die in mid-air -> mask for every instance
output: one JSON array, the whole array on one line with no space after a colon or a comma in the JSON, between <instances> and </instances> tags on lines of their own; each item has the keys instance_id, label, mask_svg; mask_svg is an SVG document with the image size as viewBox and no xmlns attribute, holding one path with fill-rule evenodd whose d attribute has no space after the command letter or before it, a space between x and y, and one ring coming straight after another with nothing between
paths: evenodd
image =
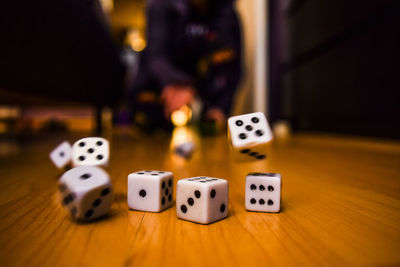
<instances>
[{"instance_id":1,"label":"die in mid-air","mask_svg":"<svg viewBox=\"0 0 400 267\"><path fill-rule=\"evenodd\" d=\"M230 117L228 120L228 135L230 140L231 148L235 159L239 161L258 160L265 159L269 142L273 139L273 135L266 118L262 112L258 112L252 113Z\"/></svg>"},{"instance_id":2,"label":"die in mid-air","mask_svg":"<svg viewBox=\"0 0 400 267\"><path fill-rule=\"evenodd\" d=\"M72 158L73 166L107 166L109 159L109 143L106 139L99 137L89 137L78 140L74 143L72 147Z\"/></svg>"},{"instance_id":3,"label":"die in mid-air","mask_svg":"<svg viewBox=\"0 0 400 267\"><path fill-rule=\"evenodd\" d=\"M112 185L108 175L103 169L93 166L79 166L65 172L59 181L59 191L62 204L71 214L73 218L84 220L89 220L97 218L108 212L112 203Z\"/></svg>"},{"instance_id":4,"label":"die in mid-air","mask_svg":"<svg viewBox=\"0 0 400 267\"><path fill-rule=\"evenodd\" d=\"M179 145L174 148L174 153L186 159L190 159L195 149L195 146L193 142L185 142Z\"/></svg>"},{"instance_id":5,"label":"die in mid-air","mask_svg":"<svg viewBox=\"0 0 400 267\"><path fill-rule=\"evenodd\" d=\"M162 211L172 206L173 202L173 187L174 181L172 172L143 170L129 174L128 177L128 193L127 197L128 207L131 209L143 211L158 212Z\"/></svg>"},{"instance_id":6,"label":"die in mid-air","mask_svg":"<svg viewBox=\"0 0 400 267\"><path fill-rule=\"evenodd\" d=\"M276 173L250 173L246 176L245 201L245 205L246 209L251 211L272 212L279 212L281 207L281 175Z\"/></svg>"},{"instance_id":7,"label":"die in mid-air","mask_svg":"<svg viewBox=\"0 0 400 267\"><path fill-rule=\"evenodd\" d=\"M195 177L179 180L177 184L176 202L177 214L178 218L202 224L208 224L224 218L228 215L228 182L227 180L210 177L201 176L199 177Z\"/></svg>"},{"instance_id":8,"label":"die in mid-air","mask_svg":"<svg viewBox=\"0 0 400 267\"><path fill-rule=\"evenodd\" d=\"M72 155L72 148L69 142L68 141L64 141L55 148L50 154L50 158L57 168L61 169L70 163Z\"/></svg>"}]
</instances>

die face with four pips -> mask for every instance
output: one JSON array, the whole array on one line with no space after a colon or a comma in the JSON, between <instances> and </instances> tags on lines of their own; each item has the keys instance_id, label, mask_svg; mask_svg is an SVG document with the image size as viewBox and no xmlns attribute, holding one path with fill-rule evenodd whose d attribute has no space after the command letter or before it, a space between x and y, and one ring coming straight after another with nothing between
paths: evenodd
<instances>
[{"instance_id":1,"label":"die face with four pips","mask_svg":"<svg viewBox=\"0 0 400 267\"><path fill-rule=\"evenodd\" d=\"M74 143L72 147L72 160L73 166L104 166L104 167L108 166L109 158L109 143L106 139L99 137L89 137L78 140Z\"/></svg>"},{"instance_id":2,"label":"die face with four pips","mask_svg":"<svg viewBox=\"0 0 400 267\"><path fill-rule=\"evenodd\" d=\"M143 211L158 212L165 210L173 205L173 188L174 180L172 172L164 171L144 170L129 174L128 179L128 207L131 209Z\"/></svg>"},{"instance_id":3,"label":"die face with four pips","mask_svg":"<svg viewBox=\"0 0 400 267\"><path fill-rule=\"evenodd\" d=\"M233 154L235 160L242 161L261 160L267 158L267 153L268 145L273 138L272 132L265 116L262 112L258 112L252 113L230 117L228 120L228 134Z\"/></svg>"},{"instance_id":4,"label":"die face with four pips","mask_svg":"<svg viewBox=\"0 0 400 267\"><path fill-rule=\"evenodd\" d=\"M176 205L178 218L202 224L208 224L224 218L228 215L228 184L227 180L212 177L201 176L195 177L179 180L177 184L177 190Z\"/></svg>"},{"instance_id":5,"label":"die face with four pips","mask_svg":"<svg viewBox=\"0 0 400 267\"><path fill-rule=\"evenodd\" d=\"M250 211L273 212L279 212L281 208L281 175L276 173L250 173L246 176L245 191L245 205L246 209Z\"/></svg>"},{"instance_id":6,"label":"die face with four pips","mask_svg":"<svg viewBox=\"0 0 400 267\"><path fill-rule=\"evenodd\" d=\"M91 220L99 217L107 213L111 206L113 198L113 194L112 185L108 175L105 171L98 167L92 166L79 166L68 171L63 174L59 181L59 194L61 203L71 214L73 218L81 220Z\"/></svg>"}]
</instances>

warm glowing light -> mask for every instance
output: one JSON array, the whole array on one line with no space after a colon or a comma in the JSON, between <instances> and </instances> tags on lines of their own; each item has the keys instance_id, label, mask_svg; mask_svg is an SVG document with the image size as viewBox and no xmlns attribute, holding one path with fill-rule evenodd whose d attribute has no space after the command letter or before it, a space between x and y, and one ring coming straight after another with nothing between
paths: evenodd
<instances>
[{"instance_id":1,"label":"warm glowing light","mask_svg":"<svg viewBox=\"0 0 400 267\"><path fill-rule=\"evenodd\" d=\"M171 148L172 148L186 142L193 142L193 131L190 129L186 127L178 127L173 130L173 132L171 142Z\"/></svg>"},{"instance_id":2,"label":"warm glowing light","mask_svg":"<svg viewBox=\"0 0 400 267\"><path fill-rule=\"evenodd\" d=\"M225 49L218 51L213 54L211 58L212 58L213 63L219 64L232 60L233 56L234 58L234 53L232 49Z\"/></svg>"},{"instance_id":3,"label":"warm glowing light","mask_svg":"<svg viewBox=\"0 0 400 267\"><path fill-rule=\"evenodd\" d=\"M8 128L6 123L2 122L0 122L0 134L5 133L7 132Z\"/></svg>"},{"instance_id":4,"label":"warm glowing light","mask_svg":"<svg viewBox=\"0 0 400 267\"><path fill-rule=\"evenodd\" d=\"M188 120L188 118L185 112L181 110L176 110L178 111L174 111L171 116L171 119L174 125L180 127L178 126L183 126L187 124Z\"/></svg>"},{"instance_id":5,"label":"warm glowing light","mask_svg":"<svg viewBox=\"0 0 400 267\"><path fill-rule=\"evenodd\" d=\"M174 164L177 164L177 166L181 166L187 163L187 161L181 156L176 155L174 152L177 146L189 142L193 143L193 145L197 148L201 147L201 144L200 139L197 133L193 128L187 126L183 126L181 127L177 127L173 129L171 141L170 142L171 158L173 160Z\"/></svg>"},{"instance_id":6,"label":"warm glowing light","mask_svg":"<svg viewBox=\"0 0 400 267\"><path fill-rule=\"evenodd\" d=\"M18 117L20 113L20 112L19 108L15 107L4 106L0 106L0 119L9 119L13 118L13 119Z\"/></svg>"},{"instance_id":7,"label":"warm glowing light","mask_svg":"<svg viewBox=\"0 0 400 267\"><path fill-rule=\"evenodd\" d=\"M141 38L137 38L139 39L136 39L131 42L131 46L134 51L138 52L142 51L145 47L146 45L145 41Z\"/></svg>"},{"instance_id":8,"label":"warm glowing light","mask_svg":"<svg viewBox=\"0 0 400 267\"><path fill-rule=\"evenodd\" d=\"M100 3L105 13L109 13L113 11L114 7L114 3L113 0L100 0Z\"/></svg>"},{"instance_id":9,"label":"warm glowing light","mask_svg":"<svg viewBox=\"0 0 400 267\"><path fill-rule=\"evenodd\" d=\"M143 37L138 30L132 30L128 33L127 40L128 38L128 42L134 51L139 52L143 50L146 46L146 42Z\"/></svg>"},{"instance_id":10,"label":"warm glowing light","mask_svg":"<svg viewBox=\"0 0 400 267\"><path fill-rule=\"evenodd\" d=\"M187 125L190 120L191 120L192 115L192 111L188 106L184 106L178 110L174 111L171 115L171 120L174 125L178 127L181 126Z\"/></svg>"}]
</instances>

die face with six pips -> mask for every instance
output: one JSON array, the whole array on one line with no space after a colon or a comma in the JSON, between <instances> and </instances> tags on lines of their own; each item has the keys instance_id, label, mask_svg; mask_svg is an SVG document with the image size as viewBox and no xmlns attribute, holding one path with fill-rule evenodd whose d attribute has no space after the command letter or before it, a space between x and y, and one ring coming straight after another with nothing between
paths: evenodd
<instances>
[{"instance_id":1,"label":"die face with six pips","mask_svg":"<svg viewBox=\"0 0 400 267\"><path fill-rule=\"evenodd\" d=\"M279 212L281 208L281 175L276 173L250 173L246 176L245 191L245 205L246 209L250 211L273 212Z\"/></svg>"},{"instance_id":2,"label":"die face with six pips","mask_svg":"<svg viewBox=\"0 0 400 267\"><path fill-rule=\"evenodd\" d=\"M234 158L235 160L242 161L261 160L267 158L267 153L268 145L273 138L272 132L265 116L262 112L257 112L255 113L251 113L230 117L228 120L228 134Z\"/></svg>"},{"instance_id":3,"label":"die face with six pips","mask_svg":"<svg viewBox=\"0 0 400 267\"><path fill-rule=\"evenodd\" d=\"M228 183L226 180L212 177L201 176L195 177L179 180L177 184L177 192L176 205L178 218L202 224L208 224L224 218L228 215Z\"/></svg>"},{"instance_id":4,"label":"die face with six pips","mask_svg":"<svg viewBox=\"0 0 400 267\"><path fill-rule=\"evenodd\" d=\"M128 179L128 205L130 209L143 211L158 212L165 210L173 205L173 188L174 180L172 172L151 170L144 170L129 174Z\"/></svg>"}]
</instances>

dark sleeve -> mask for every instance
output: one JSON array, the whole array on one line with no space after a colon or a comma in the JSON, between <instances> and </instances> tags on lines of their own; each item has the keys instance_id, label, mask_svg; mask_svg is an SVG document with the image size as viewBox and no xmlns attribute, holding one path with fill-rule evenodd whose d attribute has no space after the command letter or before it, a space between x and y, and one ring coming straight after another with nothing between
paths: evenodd
<instances>
[{"instance_id":1,"label":"dark sleeve","mask_svg":"<svg viewBox=\"0 0 400 267\"><path fill-rule=\"evenodd\" d=\"M240 44L240 29L239 20L237 16L236 12L234 8L234 0L222 0L218 1L214 9L214 16L213 14L214 19L212 21L212 25L217 34L217 42L222 45L230 46L234 48L239 48Z\"/></svg>"},{"instance_id":2,"label":"dark sleeve","mask_svg":"<svg viewBox=\"0 0 400 267\"><path fill-rule=\"evenodd\" d=\"M172 11L169 10L167 4L159 3L149 4L147 12L147 33L148 45L146 53L147 53L147 64L153 77L157 79L158 83L163 87L169 84L177 84L188 85L192 84L192 80L190 76L173 64L171 57L170 59L171 49L170 50L171 42L171 38L173 38L174 24Z\"/></svg>"},{"instance_id":3,"label":"dark sleeve","mask_svg":"<svg viewBox=\"0 0 400 267\"><path fill-rule=\"evenodd\" d=\"M231 62L222 66L218 66L206 83L206 96L204 99L204 107L205 111L211 108L217 108L222 109L225 115L229 115L230 114L234 96L236 92L241 76L241 69L240 60L235 60Z\"/></svg>"},{"instance_id":4,"label":"dark sleeve","mask_svg":"<svg viewBox=\"0 0 400 267\"><path fill-rule=\"evenodd\" d=\"M237 15L233 8L232 1L227 1L231 4L222 6L218 11L214 24L217 34L217 41L219 49L231 49L233 52L233 58L228 62L224 63L219 66L215 66L211 73L210 78L206 86L206 90L209 95L205 103L205 109L213 108L214 107L222 109L227 116L230 113L234 95L239 84L242 72L241 41L240 25Z\"/></svg>"}]
</instances>

